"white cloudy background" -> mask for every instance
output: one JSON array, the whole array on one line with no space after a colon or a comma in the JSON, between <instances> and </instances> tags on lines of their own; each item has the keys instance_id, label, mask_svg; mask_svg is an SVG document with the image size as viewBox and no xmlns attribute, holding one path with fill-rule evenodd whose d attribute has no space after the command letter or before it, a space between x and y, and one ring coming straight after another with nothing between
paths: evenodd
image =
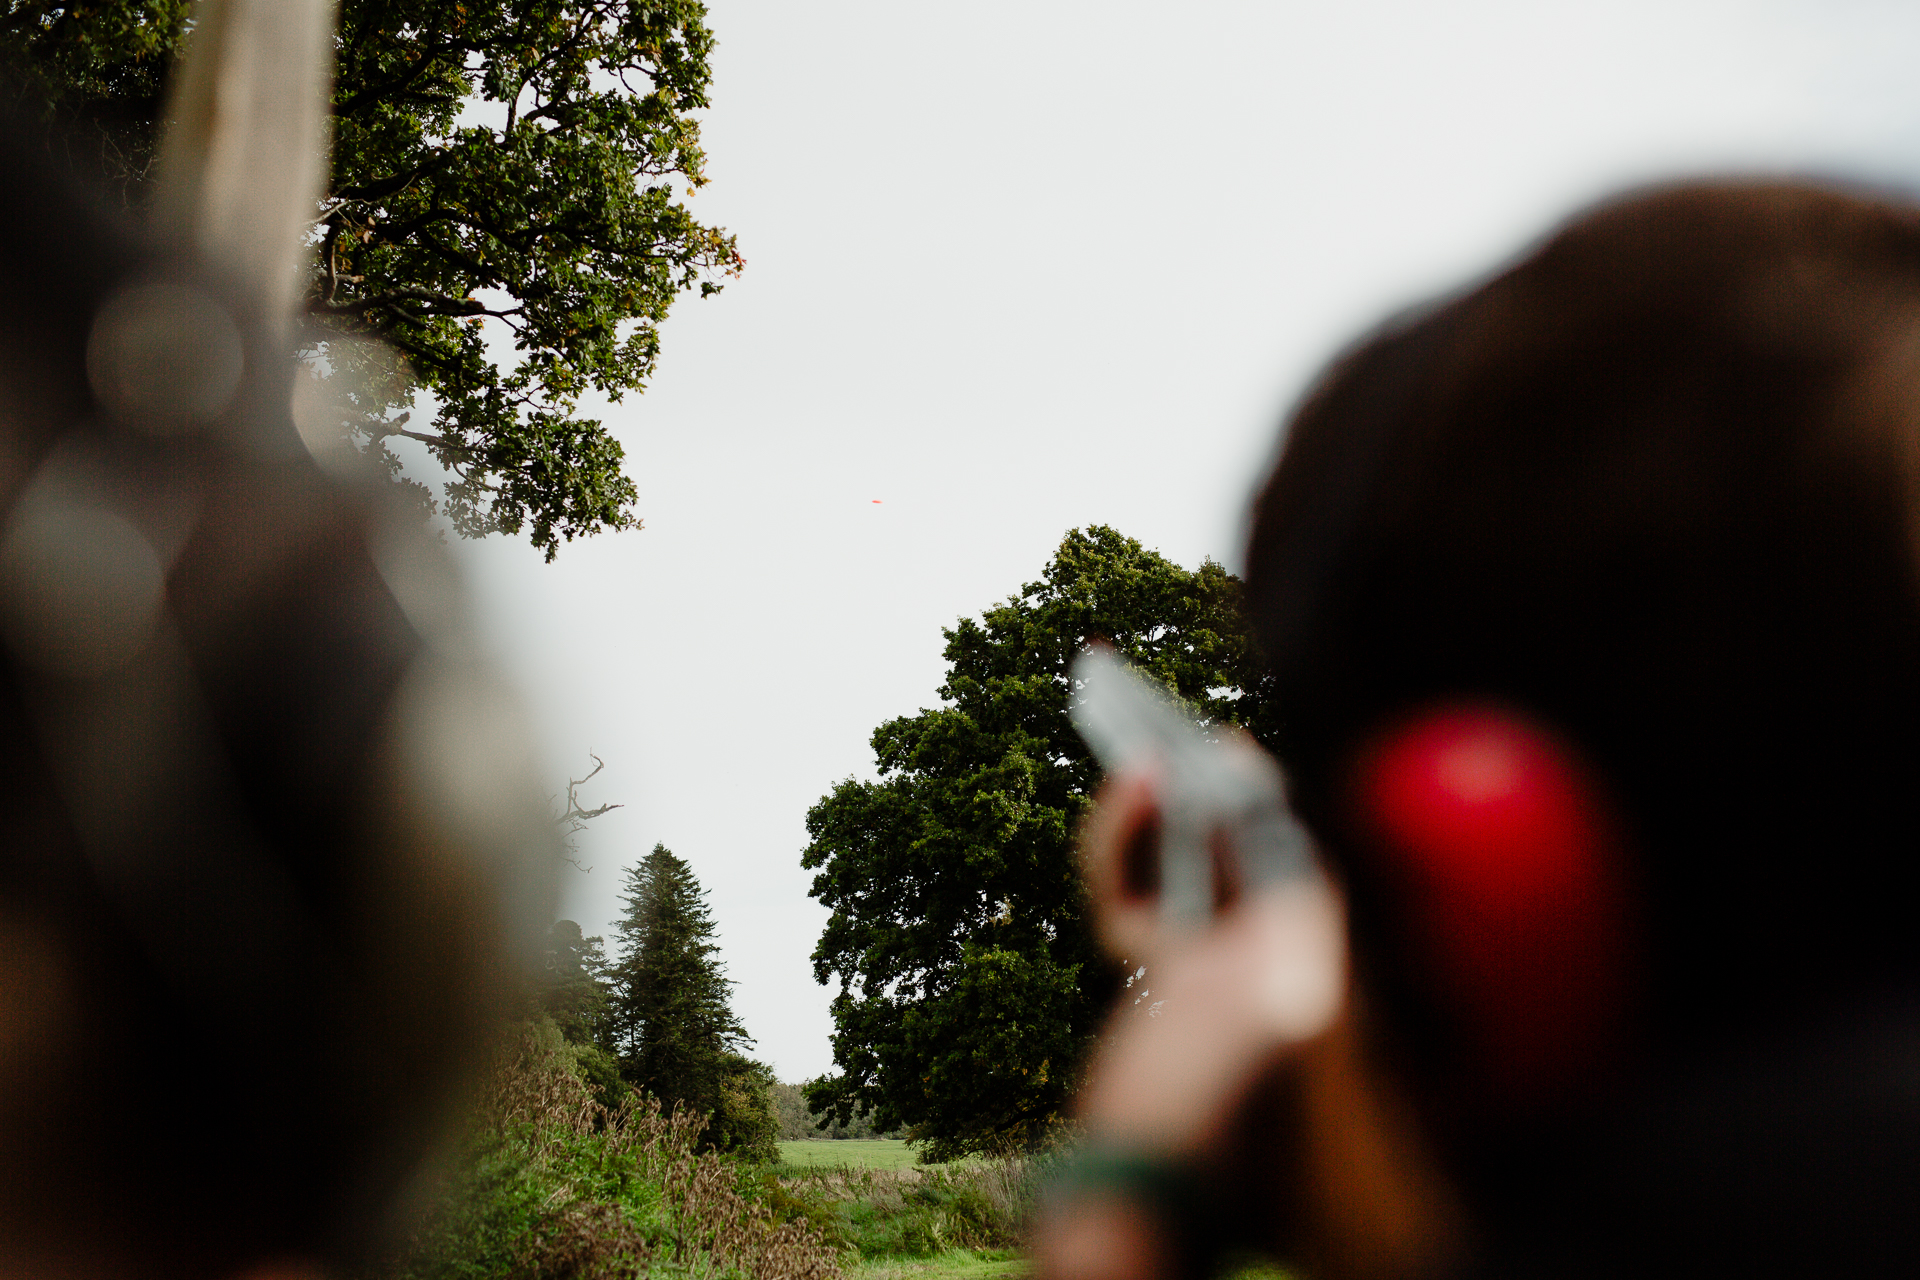
<instances>
[{"instance_id":1,"label":"white cloudy background","mask_svg":"<svg viewBox=\"0 0 1920 1280\"><path fill-rule=\"evenodd\" d=\"M652 389L607 411L638 487L645 530L566 547L555 565L503 538L461 548L494 647L533 705L553 791L595 751L608 765L584 799L625 801L584 836L562 909L593 933L610 930L622 868L664 841L709 885L738 1011L783 1080L829 1069L827 990L813 983L808 957L824 918L798 865L807 808L841 778L872 775L867 738L878 722L934 702L943 626L1033 579L1066 528L1104 521L1189 566L1207 556L1237 564L1244 504L1286 406L1329 353L1387 310L1487 270L1574 207L1621 184L1703 169L1835 172L1920 183L1920 7L1858 0L1455 1L1137 0L708 0L719 43L706 137L713 179L693 207L738 234L749 268L716 299L681 303Z\"/></svg>"}]
</instances>

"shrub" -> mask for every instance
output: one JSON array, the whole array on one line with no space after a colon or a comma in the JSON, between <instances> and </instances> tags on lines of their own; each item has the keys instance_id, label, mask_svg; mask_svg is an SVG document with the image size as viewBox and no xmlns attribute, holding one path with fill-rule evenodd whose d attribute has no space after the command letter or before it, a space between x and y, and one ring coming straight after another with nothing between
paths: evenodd
<instances>
[{"instance_id":1,"label":"shrub","mask_svg":"<svg viewBox=\"0 0 1920 1280\"><path fill-rule=\"evenodd\" d=\"M417 1235L386 1272L394 1280L564 1280L645 1275L657 1269L702 1280L723 1276L760 1280L837 1280L840 1255L804 1217L784 1216L744 1191L741 1165L694 1147L708 1117L685 1111L663 1112L656 1100L634 1093L612 1108L599 1101L580 1070L576 1051L547 1020L526 1024L504 1050L480 1101L464 1156Z\"/></svg>"},{"instance_id":2,"label":"shrub","mask_svg":"<svg viewBox=\"0 0 1920 1280\"><path fill-rule=\"evenodd\" d=\"M983 1162L894 1170L786 1166L762 1175L770 1186L763 1196L777 1214L808 1221L820 1235L869 1259L898 1256L928 1257L956 1249L995 1250L1015 1248L1025 1238L1038 1188L1053 1158L1010 1153Z\"/></svg>"}]
</instances>

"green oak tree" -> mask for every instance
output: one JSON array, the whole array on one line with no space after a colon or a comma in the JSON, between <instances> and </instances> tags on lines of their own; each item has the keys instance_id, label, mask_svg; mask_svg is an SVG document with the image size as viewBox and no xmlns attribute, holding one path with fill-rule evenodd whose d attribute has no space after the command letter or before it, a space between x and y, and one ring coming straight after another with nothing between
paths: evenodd
<instances>
[{"instance_id":1,"label":"green oak tree","mask_svg":"<svg viewBox=\"0 0 1920 1280\"><path fill-rule=\"evenodd\" d=\"M1041 576L1003 604L945 630L948 671L938 707L882 724L872 737L880 779L843 782L811 809L803 866L817 871L811 891L832 913L812 957L817 980L840 984L832 1004L836 1073L807 1085L809 1102L841 1123L864 1111L881 1130L905 1127L935 1161L1011 1141L1037 1143L1060 1120L1121 971L1100 957L1070 841L1099 773L1069 721L1069 662L1088 639L1103 638L1189 700L1203 717L1268 732L1265 684L1241 609L1238 581L1213 561L1189 571L1108 527L1069 532Z\"/></svg>"},{"instance_id":2,"label":"green oak tree","mask_svg":"<svg viewBox=\"0 0 1920 1280\"><path fill-rule=\"evenodd\" d=\"M310 367L344 385L324 402L338 410L323 428L345 436L429 511L440 509L462 535L523 531L551 560L562 540L639 524L619 442L576 407L589 390L614 400L643 387L659 356L659 325L682 293L712 294L743 265L733 237L694 218L686 199L707 180L696 112L707 105L713 42L701 0L343 0L338 36L332 184L315 218L315 263L306 300ZM19 111L52 121L48 136L83 169L137 207L147 184L162 118L164 70L191 23L186 0L10 0L0 23L7 92ZM416 440L450 473L441 498L402 475L393 440ZM432 422L414 422L416 391L431 400Z\"/></svg>"},{"instance_id":3,"label":"green oak tree","mask_svg":"<svg viewBox=\"0 0 1920 1280\"><path fill-rule=\"evenodd\" d=\"M627 869L623 915L617 924L619 956L612 970L611 1028L623 1078L670 1106L684 1105L710 1117L701 1139L706 1145L772 1159L779 1121L772 1095L772 1071L741 1053L752 1041L730 1007L731 982L723 972L706 895L687 863L658 843L640 865Z\"/></svg>"}]
</instances>

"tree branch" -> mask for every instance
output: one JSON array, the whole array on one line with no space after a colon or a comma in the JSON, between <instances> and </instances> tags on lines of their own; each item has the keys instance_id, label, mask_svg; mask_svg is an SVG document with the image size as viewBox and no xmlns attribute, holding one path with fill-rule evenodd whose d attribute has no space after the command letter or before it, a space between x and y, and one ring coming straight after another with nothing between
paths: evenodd
<instances>
[{"instance_id":1,"label":"tree branch","mask_svg":"<svg viewBox=\"0 0 1920 1280\"><path fill-rule=\"evenodd\" d=\"M471 52L471 47L459 41L450 41L426 48L403 75L366 87L333 109L336 116L354 115L365 105L386 96L403 92L443 56L456 51Z\"/></svg>"},{"instance_id":2,"label":"tree branch","mask_svg":"<svg viewBox=\"0 0 1920 1280\"><path fill-rule=\"evenodd\" d=\"M501 311L471 299L458 299L418 287L402 286L359 299L338 303L320 301L310 304L309 309L324 314L343 315L360 313L377 308L399 309L399 303L406 302L424 304L423 314L459 316L489 316L504 319L524 313L524 307Z\"/></svg>"},{"instance_id":3,"label":"tree branch","mask_svg":"<svg viewBox=\"0 0 1920 1280\"><path fill-rule=\"evenodd\" d=\"M452 148L441 148L433 153L430 158L404 173L392 174L372 182L340 187L334 194L340 202L369 202L383 199L409 187L419 180L451 164L455 157Z\"/></svg>"},{"instance_id":4,"label":"tree branch","mask_svg":"<svg viewBox=\"0 0 1920 1280\"><path fill-rule=\"evenodd\" d=\"M366 427L370 434L382 439L397 436L414 440L434 448L471 457L477 452L469 446L442 436L408 430L398 425L405 418L394 420L391 424L373 423Z\"/></svg>"},{"instance_id":5,"label":"tree branch","mask_svg":"<svg viewBox=\"0 0 1920 1280\"><path fill-rule=\"evenodd\" d=\"M578 799L577 790L604 769L604 763L596 754L589 752L589 757L595 761L595 768L582 778L568 780L566 807L556 820L557 824L566 824L569 836L585 830L588 822L624 805L616 803L609 803L590 810L581 808Z\"/></svg>"}]
</instances>

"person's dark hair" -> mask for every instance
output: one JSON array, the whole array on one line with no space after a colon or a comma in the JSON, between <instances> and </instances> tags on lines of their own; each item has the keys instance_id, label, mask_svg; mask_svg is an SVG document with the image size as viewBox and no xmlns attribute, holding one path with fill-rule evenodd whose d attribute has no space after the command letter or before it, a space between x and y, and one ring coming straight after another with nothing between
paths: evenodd
<instances>
[{"instance_id":1,"label":"person's dark hair","mask_svg":"<svg viewBox=\"0 0 1920 1280\"><path fill-rule=\"evenodd\" d=\"M1920 214L1903 202L1818 186L1755 181L1665 187L1598 207L1481 287L1393 325L1336 362L1299 409L1255 514L1248 596L1276 684L1279 752L1351 898L1356 964L1382 1057L1402 1078L1494 1247L1492 1269L1590 1271L1882 1273L1920 1263L1920 945L1912 887L1920 843L1920 583L1915 557L1920 440ZM1547 1108L1517 1109L1490 1088L1407 928L1413 892L1375 852L1352 804L1351 770L1373 734L1419 708L1462 701L1509 707L1549 727L1579 752L1611 803L1630 900L1634 973L1626 1052Z\"/></svg>"}]
</instances>

